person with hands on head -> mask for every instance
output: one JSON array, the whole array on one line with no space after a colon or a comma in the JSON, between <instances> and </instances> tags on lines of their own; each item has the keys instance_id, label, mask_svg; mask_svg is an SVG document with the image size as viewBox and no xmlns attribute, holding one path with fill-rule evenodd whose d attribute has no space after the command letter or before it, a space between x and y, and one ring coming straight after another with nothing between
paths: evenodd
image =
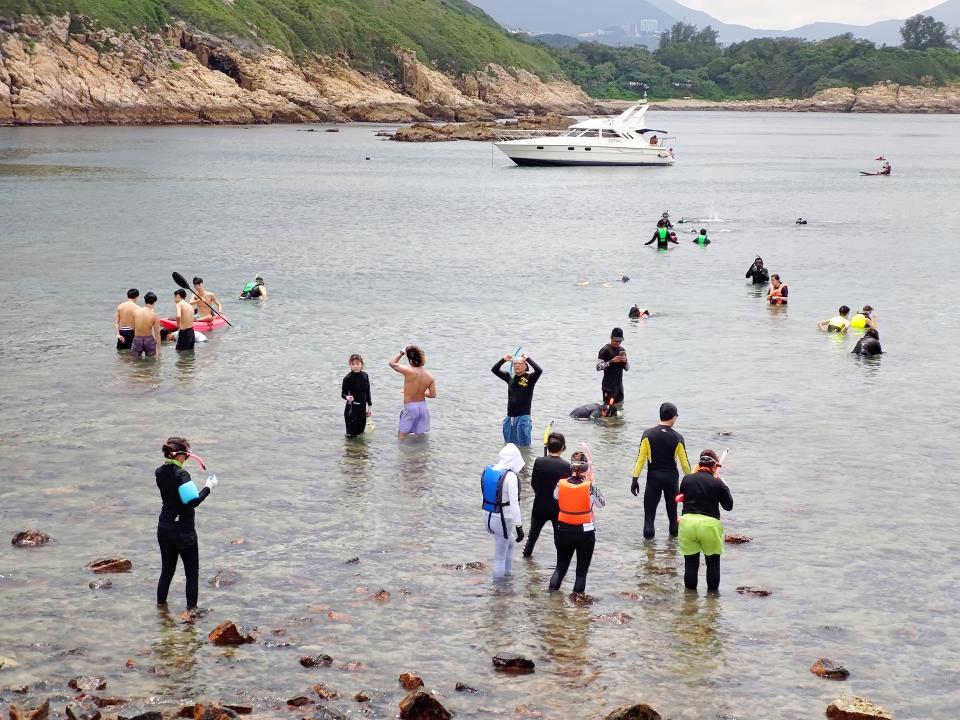
<instances>
[{"instance_id":1,"label":"person with hands on head","mask_svg":"<svg viewBox=\"0 0 960 720\"><path fill-rule=\"evenodd\" d=\"M387 363L392 369L404 376L404 406L400 414L398 424L398 436L401 440L410 434L422 435L430 432L430 413L426 402L426 398L436 398L436 386L434 377L424 366L426 361L425 352L417 345L407 345ZM401 365L400 361L405 355L409 365Z\"/></svg>"},{"instance_id":2,"label":"person with hands on head","mask_svg":"<svg viewBox=\"0 0 960 720\"><path fill-rule=\"evenodd\" d=\"M635 497L639 495L639 477L645 464L649 463L643 499L644 507L644 520L643 535L646 540L655 537L655 520L658 506L662 494L669 522L669 535L677 536L677 498L679 475L677 468L678 462L685 474L690 472L683 436L672 428L678 417L678 409L673 403L665 402L659 408L660 423L646 430L643 434L631 483L631 492Z\"/></svg>"},{"instance_id":3,"label":"person with hands on head","mask_svg":"<svg viewBox=\"0 0 960 720\"><path fill-rule=\"evenodd\" d=\"M530 447L532 440L532 427L531 412L534 387L542 374L542 368L534 361L523 353L517 356L506 355L495 363L491 369L493 374L508 384L507 416L503 420L502 428L505 443L513 443L519 447ZM501 369L504 363L512 363L513 375Z\"/></svg>"},{"instance_id":4,"label":"person with hands on head","mask_svg":"<svg viewBox=\"0 0 960 720\"><path fill-rule=\"evenodd\" d=\"M719 512L721 507L728 512L733 510L733 499L728 486L718 473L722 465L715 451L708 449L701 452L696 470L686 475L680 483L678 501L683 502L683 511L679 526L679 545L685 561L684 586L692 591L697 589L700 555L702 551L706 562L707 587L709 592L717 592L720 580L720 558L723 552L724 532Z\"/></svg>"},{"instance_id":5,"label":"person with hands on head","mask_svg":"<svg viewBox=\"0 0 960 720\"><path fill-rule=\"evenodd\" d=\"M579 451L572 453L570 463L573 476L559 481L554 492L558 505L558 521L554 537L557 554L556 568L549 583L549 590L558 591L575 553L577 560L573 593L584 594L587 574L590 566L595 546L594 508L605 506L605 499L597 486L586 454Z\"/></svg>"},{"instance_id":6,"label":"person with hands on head","mask_svg":"<svg viewBox=\"0 0 960 720\"><path fill-rule=\"evenodd\" d=\"M162 569L157 588L157 605L166 605L170 584L176 571L178 559L182 559L186 578L186 595L187 609L197 607L199 583L199 558L198 541L195 525L195 508L203 502L219 482L215 474L211 474L207 479L204 487L198 491L189 474L182 466L192 457L204 468L202 461L192 453L189 441L181 437L171 437L162 445L162 452L166 462L155 470L156 483L161 495L162 506L158 522L157 536L161 554Z\"/></svg>"},{"instance_id":7,"label":"person with hands on head","mask_svg":"<svg viewBox=\"0 0 960 720\"><path fill-rule=\"evenodd\" d=\"M624 401L623 378L623 372L629 370L629 364L626 351L621 345L624 338L623 330L617 326L611 331L610 342L602 347L598 353L598 360L596 364L596 370L603 373L601 388L605 402L610 396L614 399L614 403L620 403Z\"/></svg>"},{"instance_id":8,"label":"person with hands on head","mask_svg":"<svg viewBox=\"0 0 960 720\"><path fill-rule=\"evenodd\" d=\"M514 543L521 543L525 537L522 525L522 516L520 506L520 488L518 474L525 464L519 449L511 443L507 443L499 453L497 464L485 467L481 475L481 485L484 528L494 539L493 577L497 581L512 573L513 550Z\"/></svg>"}]
</instances>

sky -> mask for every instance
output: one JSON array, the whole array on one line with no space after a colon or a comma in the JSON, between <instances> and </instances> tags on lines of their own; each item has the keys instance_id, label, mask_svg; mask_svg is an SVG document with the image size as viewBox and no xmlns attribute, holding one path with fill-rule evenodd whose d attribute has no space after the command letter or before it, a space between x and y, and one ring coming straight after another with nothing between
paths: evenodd
<instances>
[{"instance_id":1,"label":"sky","mask_svg":"<svg viewBox=\"0 0 960 720\"><path fill-rule=\"evenodd\" d=\"M787 29L811 22L824 21L864 25L886 19L901 19L936 6L942 0L806 0L802 2L786 2L775 0L678 0L689 7L707 12L724 22L742 24L753 27L773 29Z\"/></svg>"}]
</instances>

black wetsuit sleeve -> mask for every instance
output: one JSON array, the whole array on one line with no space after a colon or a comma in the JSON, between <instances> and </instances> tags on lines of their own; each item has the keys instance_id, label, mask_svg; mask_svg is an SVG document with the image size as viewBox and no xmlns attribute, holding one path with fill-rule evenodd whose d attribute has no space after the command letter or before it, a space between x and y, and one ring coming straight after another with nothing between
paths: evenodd
<instances>
[{"instance_id":1,"label":"black wetsuit sleeve","mask_svg":"<svg viewBox=\"0 0 960 720\"><path fill-rule=\"evenodd\" d=\"M529 378L529 382L531 386L535 384L542 374L542 368L534 361L528 357L527 362L533 370L533 372Z\"/></svg>"},{"instance_id":2,"label":"black wetsuit sleeve","mask_svg":"<svg viewBox=\"0 0 960 720\"><path fill-rule=\"evenodd\" d=\"M508 383L510 382L510 378L509 374L501 369L504 362L504 359L498 359L491 369L492 373L499 378Z\"/></svg>"},{"instance_id":3,"label":"black wetsuit sleeve","mask_svg":"<svg viewBox=\"0 0 960 720\"><path fill-rule=\"evenodd\" d=\"M719 482L720 487L718 493L718 500L721 507L726 511L732 511L733 507L733 499L729 487L723 482Z\"/></svg>"},{"instance_id":4,"label":"black wetsuit sleeve","mask_svg":"<svg viewBox=\"0 0 960 720\"><path fill-rule=\"evenodd\" d=\"M781 289L781 296L784 297L788 297L789 295L789 287L785 285L783 285Z\"/></svg>"},{"instance_id":5,"label":"black wetsuit sleeve","mask_svg":"<svg viewBox=\"0 0 960 720\"><path fill-rule=\"evenodd\" d=\"M645 245L649 245L656 241L658 238L658 234L659 233L655 232L650 240L643 244Z\"/></svg>"},{"instance_id":6,"label":"black wetsuit sleeve","mask_svg":"<svg viewBox=\"0 0 960 720\"><path fill-rule=\"evenodd\" d=\"M372 407L372 397L370 384L369 377L366 373L362 373L364 374L365 387L367 404Z\"/></svg>"},{"instance_id":7,"label":"black wetsuit sleeve","mask_svg":"<svg viewBox=\"0 0 960 720\"><path fill-rule=\"evenodd\" d=\"M350 378L350 374L349 374L343 378L342 385L341 396L344 401L349 394Z\"/></svg>"}]
</instances>

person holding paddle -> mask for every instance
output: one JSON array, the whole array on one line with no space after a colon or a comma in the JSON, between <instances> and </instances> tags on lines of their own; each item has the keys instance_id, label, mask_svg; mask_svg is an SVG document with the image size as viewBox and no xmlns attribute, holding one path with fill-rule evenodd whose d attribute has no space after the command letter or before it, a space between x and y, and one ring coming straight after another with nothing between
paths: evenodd
<instances>
[{"instance_id":1,"label":"person holding paddle","mask_svg":"<svg viewBox=\"0 0 960 720\"><path fill-rule=\"evenodd\" d=\"M211 320L216 316L222 316L222 305L215 294L204 289L204 282L202 278L195 276L193 280L194 294L194 298L191 302L198 314L197 320Z\"/></svg>"}]
</instances>

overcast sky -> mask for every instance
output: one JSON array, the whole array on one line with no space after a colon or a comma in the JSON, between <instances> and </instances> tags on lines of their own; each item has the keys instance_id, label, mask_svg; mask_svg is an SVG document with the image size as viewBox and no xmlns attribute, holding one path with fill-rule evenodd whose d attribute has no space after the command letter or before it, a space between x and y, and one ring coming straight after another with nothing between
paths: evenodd
<instances>
[{"instance_id":1,"label":"overcast sky","mask_svg":"<svg viewBox=\"0 0 960 720\"><path fill-rule=\"evenodd\" d=\"M768 0L678 0L687 6L707 12L725 22L742 24L760 28L777 29L789 29L809 22L820 21L842 22L862 25L885 19L901 19L939 4L940 0L807 0L803 2L780 2Z\"/></svg>"}]
</instances>

